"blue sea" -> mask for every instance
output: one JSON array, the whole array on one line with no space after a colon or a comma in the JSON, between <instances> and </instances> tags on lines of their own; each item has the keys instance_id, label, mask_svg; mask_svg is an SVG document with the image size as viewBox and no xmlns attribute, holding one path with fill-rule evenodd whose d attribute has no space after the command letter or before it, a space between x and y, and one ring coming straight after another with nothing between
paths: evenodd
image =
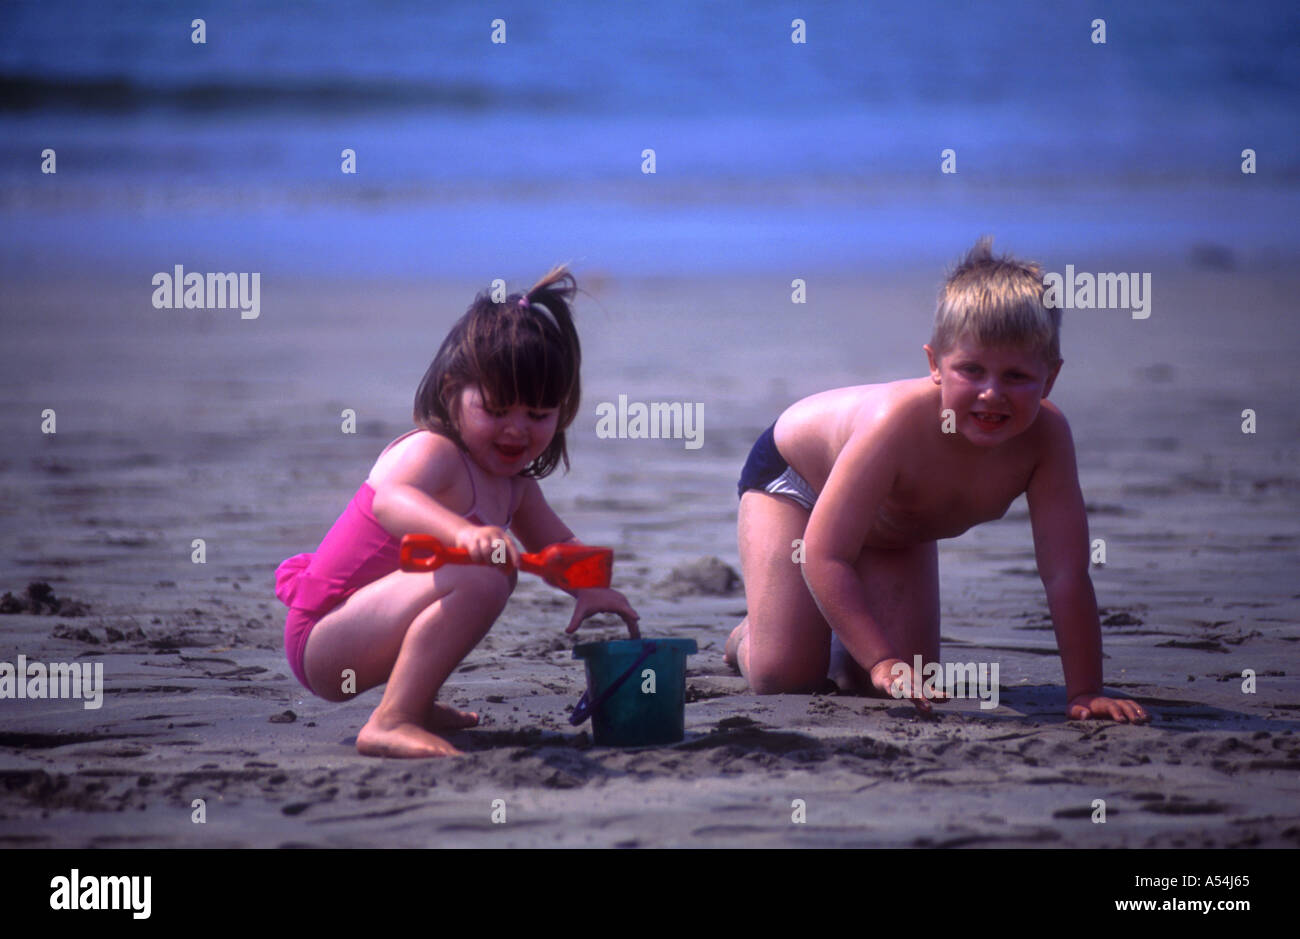
<instances>
[{"instance_id":1,"label":"blue sea","mask_svg":"<svg viewBox=\"0 0 1300 939\"><path fill-rule=\"evenodd\" d=\"M352 277L527 276L557 260L613 273L653 276L854 269L951 260L984 231L1023 254L1198 256L1266 266L1294 261L1300 199L1300 8L1293 2L770 2L432 2L428 0L177 3L6 2L0 8L0 273L75 275L187 268ZM39 171L44 148L56 150L57 174ZM206 43L191 42L193 17L205 17ZM943 150L955 151L956 174L939 172ZM356 174L340 172L345 147L356 152ZM1257 173L1240 172L1246 148L1256 151ZM794 18L803 20L806 43L791 42ZM1106 43L1091 41L1097 18L1105 19ZM505 43L491 42L496 19L504 20ZM642 172L646 149L654 150L655 173Z\"/></svg>"}]
</instances>

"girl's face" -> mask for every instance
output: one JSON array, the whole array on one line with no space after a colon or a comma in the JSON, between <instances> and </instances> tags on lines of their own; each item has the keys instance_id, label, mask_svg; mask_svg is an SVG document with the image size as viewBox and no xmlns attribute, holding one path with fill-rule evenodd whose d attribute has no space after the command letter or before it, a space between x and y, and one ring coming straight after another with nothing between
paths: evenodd
<instances>
[{"instance_id":1,"label":"girl's face","mask_svg":"<svg viewBox=\"0 0 1300 939\"><path fill-rule=\"evenodd\" d=\"M481 468L498 476L516 476L545 451L555 435L558 421L558 408L534 408L518 404L502 409L487 409L481 391L475 386L466 386L460 394L457 413L457 428L470 455Z\"/></svg>"},{"instance_id":2,"label":"girl's face","mask_svg":"<svg viewBox=\"0 0 1300 939\"><path fill-rule=\"evenodd\" d=\"M1031 426L1059 371L1060 363L1050 365L1034 351L1013 346L986 346L964 337L947 353L937 360L932 349L926 345L933 381L940 386L942 408L954 410L957 431L971 443L981 447L992 447L1011 439Z\"/></svg>"}]
</instances>

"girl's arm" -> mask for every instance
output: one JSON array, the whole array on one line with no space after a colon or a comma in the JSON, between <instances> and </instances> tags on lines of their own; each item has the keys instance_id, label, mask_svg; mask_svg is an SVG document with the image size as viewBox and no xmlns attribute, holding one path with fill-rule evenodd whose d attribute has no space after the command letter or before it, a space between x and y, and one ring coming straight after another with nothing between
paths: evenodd
<instances>
[{"instance_id":1,"label":"girl's arm","mask_svg":"<svg viewBox=\"0 0 1300 939\"><path fill-rule=\"evenodd\" d=\"M511 528L527 551L534 552L556 542L579 542L576 537L547 503L536 480L524 478L524 492L519 506L513 516ZM577 630L583 620L597 613L615 613L625 621L631 638L639 638L638 620L639 616L620 592L609 588L588 588L580 590L565 590L577 600L574 613L566 630L570 634Z\"/></svg>"},{"instance_id":2,"label":"girl's arm","mask_svg":"<svg viewBox=\"0 0 1300 939\"><path fill-rule=\"evenodd\" d=\"M512 562L516 561L516 551L503 530L489 526L478 526L446 507L441 500L452 496L465 471L455 444L443 436L430 434L419 437L406 448L381 481L373 484L375 491L373 510L376 519L389 533L398 538L409 533L424 533L432 535L445 544L468 548L476 559L485 559L490 555L492 541L496 538L504 540Z\"/></svg>"},{"instance_id":3,"label":"girl's arm","mask_svg":"<svg viewBox=\"0 0 1300 939\"><path fill-rule=\"evenodd\" d=\"M538 551L550 544L561 542L578 542L577 538L548 504L537 481L530 478L523 478L523 496L512 518L511 529L528 552Z\"/></svg>"}]
</instances>

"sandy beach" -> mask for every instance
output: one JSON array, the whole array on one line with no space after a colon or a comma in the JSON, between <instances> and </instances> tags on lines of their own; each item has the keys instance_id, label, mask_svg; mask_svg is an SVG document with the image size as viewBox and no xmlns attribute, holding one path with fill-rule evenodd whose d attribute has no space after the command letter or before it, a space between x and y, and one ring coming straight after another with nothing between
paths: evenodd
<instances>
[{"instance_id":1,"label":"sandy beach","mask_svg":"<svg viewBox=\"0 0 1300 939\"><path fill-rule=\"evenodd\" d=\"M147 275L92 282L9 279L1 289L6 356L0 424L7 445L0 463L0 591L14 595L0 621L0 661L103 663L103 707L72 700L0 700L0 843L6 847L545 846L730 847L1294 847L1300 844L1300 616L1297 448L1300 396L1291 380L1297 276L1274 264L1216 271L1182 258L1150 264L1156 295L1149 320L1105 310L1067 311L1061 340L1066 364L1053 397L1072 422L1092 537L1106 540L1107 563L1092 570L1103 617L1106 686L1154 712L1149 726L1066 721L1060 663L1035 566L1025 503L941 547L943 659L999 663L999 708L953 700L925 720L908 704L839 694L756 696L722 663L723 642L744 613L744 592L692 585L684 566L711 557L737 571L735 479L753 438L797 397L838 385L918 376L940 270L866 270L852 277L810 278L808 305L791 305L788 275L637 280L577 268L585 403L571 434L572 471L543 481L548 500L583 539L616 548L615 583L640 611L645 635L694 637L701 651L689 660L686 740L674 746L628 750L595 747L566 717L586 685L573 643L623 634L613 621L564 637L571 600L524 577L501 620L446 684L443 700L482 713L481 727L453 735L463 759L400 762L358 756L354 736L381 693L334 705L305 694L286 666L272 574L280 559L314 548L388 442L408 428L413 389L447 328L483 283L295 281L264 274L259 318L228 310L154 310ZM703 403L703 442L598 439L595 407L618 399ZM1079 258L1093 270L1131 270L1134 259ZM47 584L53 594L32 613L28 585ZM1257 433L1241 433L1244 408L1257 412ZM356 434L340 432L345 408L356 411ZM491 823L493 800L505 800L507 823ZM807 823L791 823L793 800L805 800ZM57 414L57 433L40 432L45 408ZM194 539L204 539L206 564L191 563ZM1106 823L1093 823L1095 799L1106 800ZM1256 692L1243 694L1244 669L1255 672Z\"/></svg>"}]
</instances>

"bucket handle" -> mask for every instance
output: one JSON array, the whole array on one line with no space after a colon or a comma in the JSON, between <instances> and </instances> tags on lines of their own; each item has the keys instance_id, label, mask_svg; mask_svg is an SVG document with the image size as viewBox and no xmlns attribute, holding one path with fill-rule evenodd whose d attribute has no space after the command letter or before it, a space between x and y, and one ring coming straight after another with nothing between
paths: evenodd
<instances>
[{"instance_id":1,"label":"bucket handle","mask_svg":"<svg viewBox=\"0 0 1300 939\"><path fill-rule=\"evenodd\" d=\"M571 725L576 726L587 720L636 670L648 657L656 651L656 644L652 641L646 641L643 652L622 675L607 688L594 703L589 702L590 689L584 692L569 719Z\"/></svg>"}]
</instances>

